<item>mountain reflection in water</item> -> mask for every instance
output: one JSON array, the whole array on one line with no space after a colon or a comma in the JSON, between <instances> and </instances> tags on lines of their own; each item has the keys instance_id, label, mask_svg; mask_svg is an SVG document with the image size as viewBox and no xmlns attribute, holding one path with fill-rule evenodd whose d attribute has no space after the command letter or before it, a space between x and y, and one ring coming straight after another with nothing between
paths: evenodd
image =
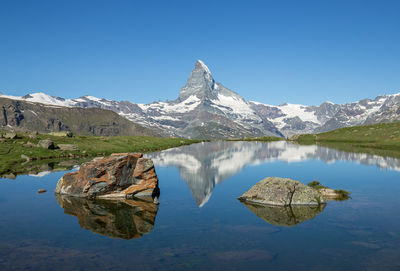
<instances>
[{"instance_id":1,"label":"mountain reflection in water","mask_svg":"<svg viewBox=\"0 0 400 271\"><path fill-rule=\"evenodd\" d=\"M151 232L153 228L159 205L155 205L152 201L135 200L129 199L115 201L109 200L92 200L56 194L57 203L64 209L64 213L78 217L79 224L83 228L89 230L95 233L115 238L128 239L139 238L144 234Z\"/></svg>"},{"instance_id":2,"label":"mountain reflection in water","mask_svg":"<svg viewBox=\"0 0 400 271\"><path fill-rule=\"evenodd\" d=\"M286 207L279 206L261 205L244 202L242 202L248 209L260 218L270 224L278 226L282 226L291 227L303 222L307 220L311 220L323 211L326 205L322 204L318 206L300 206L302 205L294 206L284 206Z\"/></svg>"},{"instance_id":3,"label":"mountain reflection in water","mask_svg":"<svg viewBox=\"0 0 400 271\"><path fill-rule=\"evenodd\" d=\"M271 142L267 143L261 142L231 142L222 141L218 142L207 142L166 150L159 152L146 155L154 160L155 166L173 166L179 169L181 177L187 184L198 206L202 207L209 199L215 186L230 177L242 171L245 166L250 165L255 165L275 161L281 161L290 163L316 159L329 163L342 160L369 165L375 165L379 167L393 170L400 171L400 160L395 158L378 156L370 154L346 152L316 145L308 145L308 146L293 144L285 141Z\"/></svg>"}]
</instances>

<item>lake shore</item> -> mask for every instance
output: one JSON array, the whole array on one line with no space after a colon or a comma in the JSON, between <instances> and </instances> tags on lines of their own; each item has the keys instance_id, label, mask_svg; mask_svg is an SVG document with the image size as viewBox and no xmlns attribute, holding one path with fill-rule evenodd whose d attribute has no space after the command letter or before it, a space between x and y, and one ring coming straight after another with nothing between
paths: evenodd
<instances>
[{"instance_id":1,"label":"lake shore","mask_svg":"<svg viewBox=\"0 0 400 271\"><path fill-rule=\"evenodd\" d=\"M58 161L75 159L76 160L86 160L91 157L108 155L112 153L135 152L148 153L200 142L200 140L193 140L177 138L168 138L137 136L117 136L113 137L97 136L73 136L73 137L45 134L18 133L15 139L1 138L0 147L0 176L12 173L16 175L26 173L37 167L40 168L43 164L47 164L53 160ZM54 143L55 149L49 149L38 146L39 142L45 140L49 140ZM60 145L75 146L69 150L56 147Z\"/></svg>"}]
</instances>

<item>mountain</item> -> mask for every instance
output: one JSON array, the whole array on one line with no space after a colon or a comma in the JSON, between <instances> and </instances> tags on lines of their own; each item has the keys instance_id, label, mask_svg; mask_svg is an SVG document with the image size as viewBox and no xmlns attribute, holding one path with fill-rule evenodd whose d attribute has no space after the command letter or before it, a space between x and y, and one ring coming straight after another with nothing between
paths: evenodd
<instances>
[{"instance_id":1,"label":"mountain","mask_svg":"<svg viewBox=\"0 0 400 271\"><path fill-rule=\"evenodd\" d=\"M310 106L291 104L285 104L278 106L268 105L255 102L250 102L255 110L261 115L267 118L278 128L280 132L286 136L290 136L294 134L317 133L329 131L340 128L369 124L400 121L400 93L396 94L377 96L374 100L368 99L345 104L336 104L329 102L325 102L318 106Z\"/></svg>"},{"instance_id":2,"label":"mountain","mask_svg":"<svg viewBox=\"0 0 400 271\"><path fill-rule=\"evenodd\" d=\"M116 101L98 98L91 96L85 96L75 99L65 99L48 95L43 93L35 93L20 97L0 95L2 97L18 100L67 107L96 108L111 110L123 117L166 136L175 136L189 138L206 138L213 139L235 137L284 136L288 137L294 134L317 133L350 126L385 122L400 121L400 94L378 96L374 100L366 99L360 101L344 104L336 104L329 102L325 102L318 106L311 106L287 103L278 106L265 104L254 101L247 101L238 94L215 81L209 69L202 61L198 59L185 85L180 91L178 98L174 101L156 102L149 104L137 104L127 101Z\"/></svg>"},{"instance_id":3,"label":"mountain","mask_svg":"<svg viewBox=\"0 0 400 271\"><path fill-rule=\"evenodd\" d=\"M0 97L0 107L1 111L0 118L0 127L16 130L27 131L50 132L71 131L76 134L87 135L95 135L112 136L121 135L160 136L155 132L132 122L122 117L115 112L98 108L93 108L87 109L76 107L70 107L60 106L64 101L54 98L56 101L45 95L35 95L23 98L27 101L11 99ZM38 96L49 102L54 102L53 105L37 103Z\"/></svg>"}]
</instances>

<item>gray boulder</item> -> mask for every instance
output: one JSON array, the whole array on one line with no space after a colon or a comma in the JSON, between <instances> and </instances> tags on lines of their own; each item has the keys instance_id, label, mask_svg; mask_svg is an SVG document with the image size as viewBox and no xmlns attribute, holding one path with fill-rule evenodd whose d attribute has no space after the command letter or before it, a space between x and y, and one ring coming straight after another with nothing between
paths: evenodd
<instances>
[{"instance_id":1,"label":"gray boulder","mask_svg":"<svg viewBox=\"0 0 400 271\"><path fill-rule=\"evenodd\" d=\"M26 155L25 154L21 154L21 158L26 160L27 161L31 161L32 159Z\"/></svg>"},{"instance_id":2,"label":"gray boulder","mask_svg":"<svg viewBox=\"0 0 400 271\"><path fill-rule=\"evenodd\" d=\"M298 181L286 178L273 177L269 177L257 183L241 196L238 199L242 201L263 204L279 206L306 205L319 205L327 202L318 191L305 185Z\"/></svg>"},{"instance_id":3,"label":"gray boulder","mask_svg":"<svg viewBox=\"0 0 400 271\"><path fill-rule=\"evenodd\" d=\"M17 138L17 134L14 132L7 132L4 137L8 139L16 139Z\"/></svg>"},{"instance_id":4,"label":"gray boulder","mask_svg":"<svg viewBox=\"0 0 400 271\"><path fill-rule=\"evenodd\" d=\"M55 146L53 141L48 139L44 139L46 140L40 140L38 144L38 146L46 149L55 149Z\"/></svg>"},{"instance_id":5,"label":"gray boulder","mask_svg":"<svg viewBox=\"0 0 400 271\"><path fill-rule=\"evenodd\" d=\"M69 144L58 144L58 146L61 150L74 151L79 150L79 147L77 145Z\"/></svg>"}]
</instances>

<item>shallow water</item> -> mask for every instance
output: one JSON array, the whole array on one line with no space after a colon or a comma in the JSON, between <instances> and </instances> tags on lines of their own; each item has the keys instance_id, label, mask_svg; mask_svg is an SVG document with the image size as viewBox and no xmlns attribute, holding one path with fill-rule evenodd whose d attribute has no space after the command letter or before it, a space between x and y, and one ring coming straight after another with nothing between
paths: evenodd
<instances>
[{"instance_id":1,"label":"shallow water","mask_svg":"<svg viewBox=\"0 0 400 271\"><path fill-rule=\"evenodd\" d=\"M182 147L148 155L154 160L160 181L161 196L159 207L144 201L123 201L114 203L55 197L53 193L56 183L64 172L35 176L19 176L14 180L0 179L0 270L26 269L37 270L92 270L125 270L130 269L153 270L219 270L226 267L230 270L254 269L291 270L400 270L400 213L397 206L400 193L400 160L356 153L348 153L317 146L298 146L283 142L264 143L250 142L211 142ZM302 209L277 209L245 205L236 199L258 181L269 176L289 177L306 183L316 179L326 186L352 191L352 199L341 202L330 201L325 207L316 210ZM49 191L43 194L36 193L40 187Z\"/></svg>"}]
</instances>

